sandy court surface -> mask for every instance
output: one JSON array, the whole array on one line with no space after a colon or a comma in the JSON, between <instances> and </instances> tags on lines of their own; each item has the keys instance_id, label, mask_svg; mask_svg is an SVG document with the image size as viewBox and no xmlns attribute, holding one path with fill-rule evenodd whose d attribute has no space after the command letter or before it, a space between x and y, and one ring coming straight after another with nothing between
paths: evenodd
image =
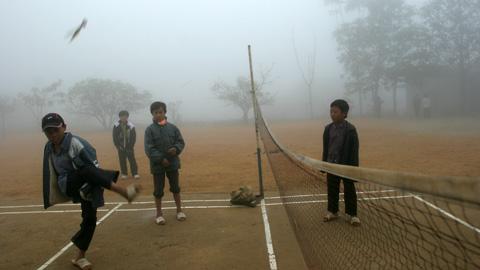
<instances>
[{"instance_id":1,"label":"sandy court surface","mask_svg":"<svg viewBox=\"0 0 480 270\"><path fill-rule=\"evenodd\" d=\"M121 205L97 227L96 233L89 250L89 257L97 269L136 269L270 269L269 266L261 208L231 207L226 197L215 194L185 195L184 207L189 219L183 223L175 220L174 204L166 198L164 215L168 223L164 226L159 226L153 223L154 205L148 197L140 197L138 203ZM33 206L23 209L8 209L8 211L18 210L36 212L31 214L11 215L0 215L0 230L4 233L2 239L2 247L9 247L0 257L0 269L35 269L44 263L66 245L81 221L80 212L70 213L40 213L41 207ZM298 246L282 205L268 207L269 218L276 220L271 226L272 234L279 235L272 240L277 254L277 266L282 269L306 269ZM49 265L47 269L76 269L68 263L75 255L75 248L69 248ZM117 206L117 202L112 202L99 210L98 215L99 220ZM48 210L59 211L79 211L76 205L60 205ZM279 203L279 199L266 199L270 202Z\"/></svg>"},{"instance_id":2,"label":"sandy court surface","mask_svg":"<svg viewBox=\"0 0 480 270\"><path fill-rule=\"evenodd\" d=\"M386 120L377 120L355 119L351 122L357 126L360 139L360 161L362 166L439 175L480 176L480 130L476 132L469 130L463 133L460 127L457 133L447 132L440 134L441 128L432 124L431 133L428 129L430 123L420 122L416 125L406 121L394 124ZM255 151L255 135L251 125L204 125L206 126L183 127L182 132L186 141L186 150L181 154L182 161L181 180L182 192L189 193L226 193L243 184L257 186L257 177ZM11 135L0 144L0 181L2 185L0 203L5 204L17 200L35 202L41 202L41 172L43 147L45 140L43 134L37 132ZM296 152L305 154L315 158L321 158L323 126L327 123L320 121L303 121L299 122L272 123L271 128L279 140L287 147ZM112 143L110 132L84 132L74 130L72 131L91 142L97 150L99 162L103 168L119 168L117 155ZM143 151L143 130L139 128L136 149L136 156L142 178L139 182L145 187L144 194L152 194L152 178L149 172L148 160ZM266 190L277 190L264 155L263 155Z\"/></svg>"},{"instance_id":3,"label":"sandy court surface","mask_svg":"<svg viewBox=\"0 0 480 270\"><path fill-rule=\"evenodd\" d=\"M191 265L196 263L197 269L268 269L268 258L266 250L264 228L260 208L250 209L186 209L189 216L188 222L180 224L173 220L173 210L166 210L170 223L160 229L152 223L153 204L125 205L120 209L147 208L142 210L116 212L99 226L93 241L90 258L95 261L98 269L131 269L132 264L139 265L134 269L152 269L161 265L167 269L192 269ZM445 129L437 123L421 122L414 124L405 121L396 123L386 120L353 119L352 123L357 126L361 142L360 157L362 166L423 173L434 175L480 176L480 131L457 127L455 132L438 133ZM257 188L257 177L255 151L255 135L252 125L223 125L181 126L187 145L182 157L181 186L185 199L227 199L229 192L245 184ZM0 215L1 245L0 268L10 269L14 266L20 269L31 269L39 266L65 245L80 223L80 213L51 213L26 215ZM41 185L41 173L43 148L46 138L39 132L11 134L0 145L0 206L35 204L42 204ZM291 150L316 158L321 158L323 126L327 123L320 121L272 122L271 127L277 138ZM305 265L284 209L280 206L268 206L274 247L280 269L304 269ZM74 133L83 137L93 144L97 151L102 168L118 168L117 154L112 144L110 131L83 132L73 129ZM141 201L152 201L152 178L149 172L148 161L143 152L143 129L139 129L136 153L143 190ZM263 154L265 187L269 194L276 191L276 186L266 158ZM64 269L74 251L70 249L53 263L50 269ZM122 202L119 196L106 192L108 202ZM53 210L78 209L78 206L54 206ZM15 209L15 211L41 211L40 206L29 208ZM98 214L99 218L115 205L108 205ZM216 206L229 204L224 201L209 204ZM119 180L125 185L135 180ZM167 191L165 200L172 200L171 195ZM29 239L27 243L18 239ZM195 203L185 203L187 207Z\"/></svg>"}]
</instances>

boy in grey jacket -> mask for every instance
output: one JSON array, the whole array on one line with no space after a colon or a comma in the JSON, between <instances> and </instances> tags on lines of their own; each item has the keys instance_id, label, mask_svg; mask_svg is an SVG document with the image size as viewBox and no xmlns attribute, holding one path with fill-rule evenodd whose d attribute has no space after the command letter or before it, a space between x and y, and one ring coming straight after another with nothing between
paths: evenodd
<instances>
[{"instance_id":1,"label":"boy in grey jacket","mask_svg":"<svg viewBox=\"0 0 480 270\"><path fill-rule=\"evenodd\" d=\"M168 122L166 116L167 108L165 103L157 101L151 104L150 109L153 118L153 122L145 131L144 145L146 154L150 161L150 166L154 181L154 194L157 211L155 221L157 225L163 225L167 222L163 216L162 207L162 198L164 195L165 177L169 179L170 190L173 194L177 209L176 220L183 221L187 218L181 207L181 202L179 180L179 176L180 162L179 155L184 148L185 143L179 130L176 126Z\"/></svg>"},{"instance_id":2,"label":"boy in grey jacket","mask_svg":"<svg viewBox=\"0 0 480 270\"><path fill-rule=\"evenodd\" d=\"M43 193L45 209L55 204L71 200L75 203L80 203L82 211L82 221L79 231L70 239L78 249L78 254L72 263L81 269L92 269L92 264L84 257L92 239L96 226L97 216L97 208L104 205L103 190L107 189L119 194L130 202L136 197L139 191L139 186L135 184L125 188L116 183L119 172L100 169L98 163L95 149L85 140L66 131L66 125L62 117L55 113L49 113L42 118L42 129L48 139L44 149L43 170Z\"/></svg>"}]
</instances>

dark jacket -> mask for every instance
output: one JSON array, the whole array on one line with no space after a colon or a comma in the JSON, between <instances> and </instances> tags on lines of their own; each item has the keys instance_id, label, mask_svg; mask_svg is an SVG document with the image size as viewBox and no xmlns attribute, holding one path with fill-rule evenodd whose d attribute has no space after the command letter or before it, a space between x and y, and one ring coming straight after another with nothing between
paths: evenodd
<instances>
[{"instance_id":1,"label":"dark jacket","mask_svg":"<svg viewBox=\"0 0 480 270\"><path fill-rule=\"evenodd\" d=\"M129 150L133 149L136 141L136 134L135 127L131 122L127 122L127 124L126 128L127 134L126 138L124 138L124 134L122 131L120 120L114 124L114 125L112 133L113 141L116 148L123 151L128 149Z\"/></svg>"},{"instance_id":2,"label":"dark jacket","mask_svg":"<svg viewBox=\"0 0 480 270\"><path fill-rule=\"evenodd\" d=\"M162 173L166 171L172 171L180 169L180 160L178 156L183 150L185 146L185 143L179 129L174 125L168 122L164 126L154 122L145 130L144 146L146 154L150 160L151 173L154 174ZM172 147L175 147L177 151L177 155L173 156L169 155L166 151ZM170 162L170 166L164 168L161 161L165 158Z\"/></svg>"},{"instance_id":3,"label":"dark jacket","mask_svg":"<svg viewBox=\"0 0 480 270\"><path fill-rule=\"evenodd\" d=\"M65 202L71 200L75 203L80 202L80 197L69 198L61 192L57 182L57 178L58 176L53 166L51 155L53 152L53 145L50 141L46 143L44 150L43 169L43 189L44 207L45 209L55 204ZM98 167L98 163L96 155L96 150L85 140L70 133L65 133L62 143L62 149L65 149L68 153L68 155L71 160L73 168L76 170L80 169L86 166L93 166ZM97 186L92 189L92 205L95 209L104 205L103 191L102 187Z\"/></svg>"},{"instance_id":4,"label":"dark jacket","mask_svg":"<svg viewBox=\"0 0 480 270\"><path fill-rule=\"evenodd\" d=\"M340 157L339 164L354 166L359 166L359 142L358 135L356 129L353 125L346 121L346 128L343 145L340 153ZM329 129L334 124L332 123L325 127L323 138L323 155L322 160L327 162L328 155L330 135Z\"/></svg>"}]
</instances>

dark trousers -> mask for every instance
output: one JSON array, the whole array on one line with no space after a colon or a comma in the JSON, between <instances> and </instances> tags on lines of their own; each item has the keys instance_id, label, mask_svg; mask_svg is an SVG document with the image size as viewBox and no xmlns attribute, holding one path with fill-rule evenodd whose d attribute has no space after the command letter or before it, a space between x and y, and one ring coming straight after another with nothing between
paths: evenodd
<instances>
[{"instance_id":1,"label":"dark trousers","mask_svg":"<svg viewBox=\"0 0 480 270\"><path fill-rule=\"evenodd\" d=\"M332 213L337 213L339 210L339 200L340 182L341 178L335 175L327 174L328 199L328 211ZM356 192L353 180L343 179L344 191L345 206L345 210L346 214L353 216L357 216L357 199Z\"/></svg>"},{"instance_id":2,"label":"dark trousers","mask_svg":"<svg viewBox=\"0 0 480 270\"><path fill-rule=\"evenodd\" d=\"M86 183L93 186L101 186L105 188L110 189L112 182L116 182L118 175L118 171L113 171L103 170L90 165L76 171L68 176L67 181L67 196L80 198L82 222L80 225L80 230L70 239L80 250L85 251L87 250L93 237L95 231L97 218L96 215L97 209L93 207L91 202L81 199L79 193L80 188Z\"/></svg>"},{"instance_id":3,"label":"dark trousers","mask_svg":"<svg viewBox=\"0 0 480 270\"><path fill-rule=\"evenodd\" d=\"M134 154L134 150L132 149L128 149L126 150L118 150L119 161L120 163L121 172L123 175L127 175L127 158L130 165L130 167L132 175L134 175L138 174L138 169Z\"/></svg>"},{"instance_id":4,"label":"dark trousers","mask_svg":"<svg viewBox=\"0 0 480 270\"><path fill-rule=\"evenodd\" d=\"M97 218L96 216L97 210L96 208L93 208L91 202L81 199L81 207L82 211L81 215L82 217L82 221L80 225L80 230L70 239L80 250L85 251L87 250L93 237L95 231Z\"/></svg>"},{"instance_id":5,"label":"dark trousers","mask_svg":"<svg viewBox=\"0 0 480 270\"><path fill-rule=\"evenodd\" d=\"M81 187L86 183L88 183L92 186L100 186L107 189L110 189L112 182L116 182L118 177L119 172L117 171L104 170L96 167L92 165L93 166L86 166L78 170L71 174L67 178L67 193L70 197L74 197L78 194Z\"/></svg>"},{"instance_id":6,"label":"dark trousers","mask_svg":"<svg viewBox=\"0 0 480 270\"><path fill-rule=\"evenodd\" d=\"M159 173L154 174L154 192L153 194L155 198L161 198L164 196L165 176L167 177L169 182L170 188L170 192L175 193L173 194L180 193L179 178L179 171L177 170L173 170L175 171L170 171Z\"/></svg>"}]
</instances>

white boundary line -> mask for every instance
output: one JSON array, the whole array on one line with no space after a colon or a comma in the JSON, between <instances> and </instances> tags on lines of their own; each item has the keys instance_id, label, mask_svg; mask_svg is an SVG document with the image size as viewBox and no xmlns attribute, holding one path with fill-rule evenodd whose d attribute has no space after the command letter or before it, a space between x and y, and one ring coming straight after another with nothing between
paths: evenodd
<instances>
[{"instance_id":1,"label":"white boundary line","mask_svg":"<svg viewBox=\"0 0 480 270\"><path fill-rule=\"evenodd\" d=\"M52 263L67 250L74 244L71 242L70 242L65 246L58 252L46 262L41 266L38 268L36 269L38 270L42 270L46 268ZM107 218L120 207L124 204L120 203L117 206L112 209L106 214L98 221L97 221L96 225L98 225L102 222Z\"/></svg>"},{"instance_id":2,"label":"white boundary line","mask_svg":"<svg viewBox=\"0 0 480 270\"><path fill-rule=\"evenodd\" d=\"M38 211L18 211L4 212L0 212L0 215L9 215L28 214L41 214L60 213L78 213L82 211L80 210L51 210L47 211L42 210ZM97 212L105 212L109 211L109 209L97 209Z\"/></svg>"},{"instance_id":3,"label":"white boundary line","mask_svg":"<svg viewBox=\"0 0 480 270\"><path fill-rule=\"evenodd\" d=\"M48 211L40 210L38 211L30 211L0 212L0 215L9 215L32 214L38 214L61 213L74 213L81 212L81 210L54 210ZM187 209L214 209L237 208L243 208L246 206L232 205L199 205L197 206L182 206L182 208ZM281 202L275 203L265 203L265 206L276 206L296 204L324 203L328 200L309 200L307 201ZM403 195L401 196L388 196L368 198L361 198L357 199L358 201L371 200L393 199L404 198L412 197L414 195ZM156 210L156 208L127 208L125 209L119 209L115 211L120 212L126 212L145 211L149 211ZM175 207L164 207L161 209L168 210L177 209ZM98 209L99 212L103 211L104 212L108 211L108 209ZM344 199L340 199L339 201L344 201Z\"/></svg>"},{"instance_id":4,"label":"white boundary line","mask_svg":"<svg viewBox=\"0 0 480 270\"><path fill-rule=\"evenodd\" d=\"M264 198L266 199L273 199L292 198L310 197L319 196L326 196L329 194L323 193L319 193L317 194L313 194L295 195L279 196L269 197ZM398 190L375 190L377 191L372 191L356 192L356 194L362 194L381 193L385 193L394 192ZM339 195L344 195L344 193L339 193Z\"/></svg>"},{"instance_id":5,"label":"white boundary line","mask_svg":"<svg viewBox=\"0 0 480 270\"><path fill-rule=\"evenodd\" d=\"M265 197L266 200L269 200L285 198L299 198L303 197L324 196L328 195L325 193L319 193L317 194L305 194L301 195L277 196ZM182 200L183 203L206 202L227 202L231 199L193 199L191 200ZM0 206L0 209L20 208L24 208L43 207L43 205L39 204L31 204L33 205L4 206ZM380 193L393 192L397 190L377 190L375 191L356 192L359 194ZM140 201L136 202L132 202L132 204L151 204L156 203L153 201ZM58 204L55 206L75 206L79 204L67 203L63 204ZM125 202L108 202L104 205L116 205ZM173 203L176 201L170 200L168 201L163 201L163 203ZM341 196L344 193L340 193Z\"/></svg>"},{"instance_id":6,"label":"white boundary line","mask_svg":"<svg viewBox=\"0 0 480 270\"><path fill-rule=\"evenodd\" d=\"M277 264L275 255L273 247L273 245L268 218L268 216L265 204L265 200L263 198L261 201L261 207L264 226L266 243L269 260L270 270L277 270Z\"/></svg>"},{"instance_id":7,"label":"white boundary line","mask_svg":"<svg viewBox=\"0 0 480 270\"><path fill-rule=\"evenodd\" d=\"M476 227L457 217L441 208L427 201L416 195L413 196L413 197L418 200L431 207L438 211L444 215L450 218L467 227L471 229L477 233L480 234L480 229Z\"/></svg>"},{"instance_id":8,"label":"white boundary line","mask_svg":"<svg viewBox=\"0 0 480 270\"><path fill-rule=\"evenodd\" d=\"M265 205L267 206L288 205L293 204L303 204L320 203L324 203L329 201L327 200L311 200L307 201L303 201L289 202L282 203L284 202L276 203L269 203ZM403 195L401 196L386 196L382 197L364 198L360 198L356 200L358 201L365 201L374 200L391 199L395 199L412 197L414 195ZM344 201L344 199L339 199L339 201Z\"/></svg>"}]
</instances>

